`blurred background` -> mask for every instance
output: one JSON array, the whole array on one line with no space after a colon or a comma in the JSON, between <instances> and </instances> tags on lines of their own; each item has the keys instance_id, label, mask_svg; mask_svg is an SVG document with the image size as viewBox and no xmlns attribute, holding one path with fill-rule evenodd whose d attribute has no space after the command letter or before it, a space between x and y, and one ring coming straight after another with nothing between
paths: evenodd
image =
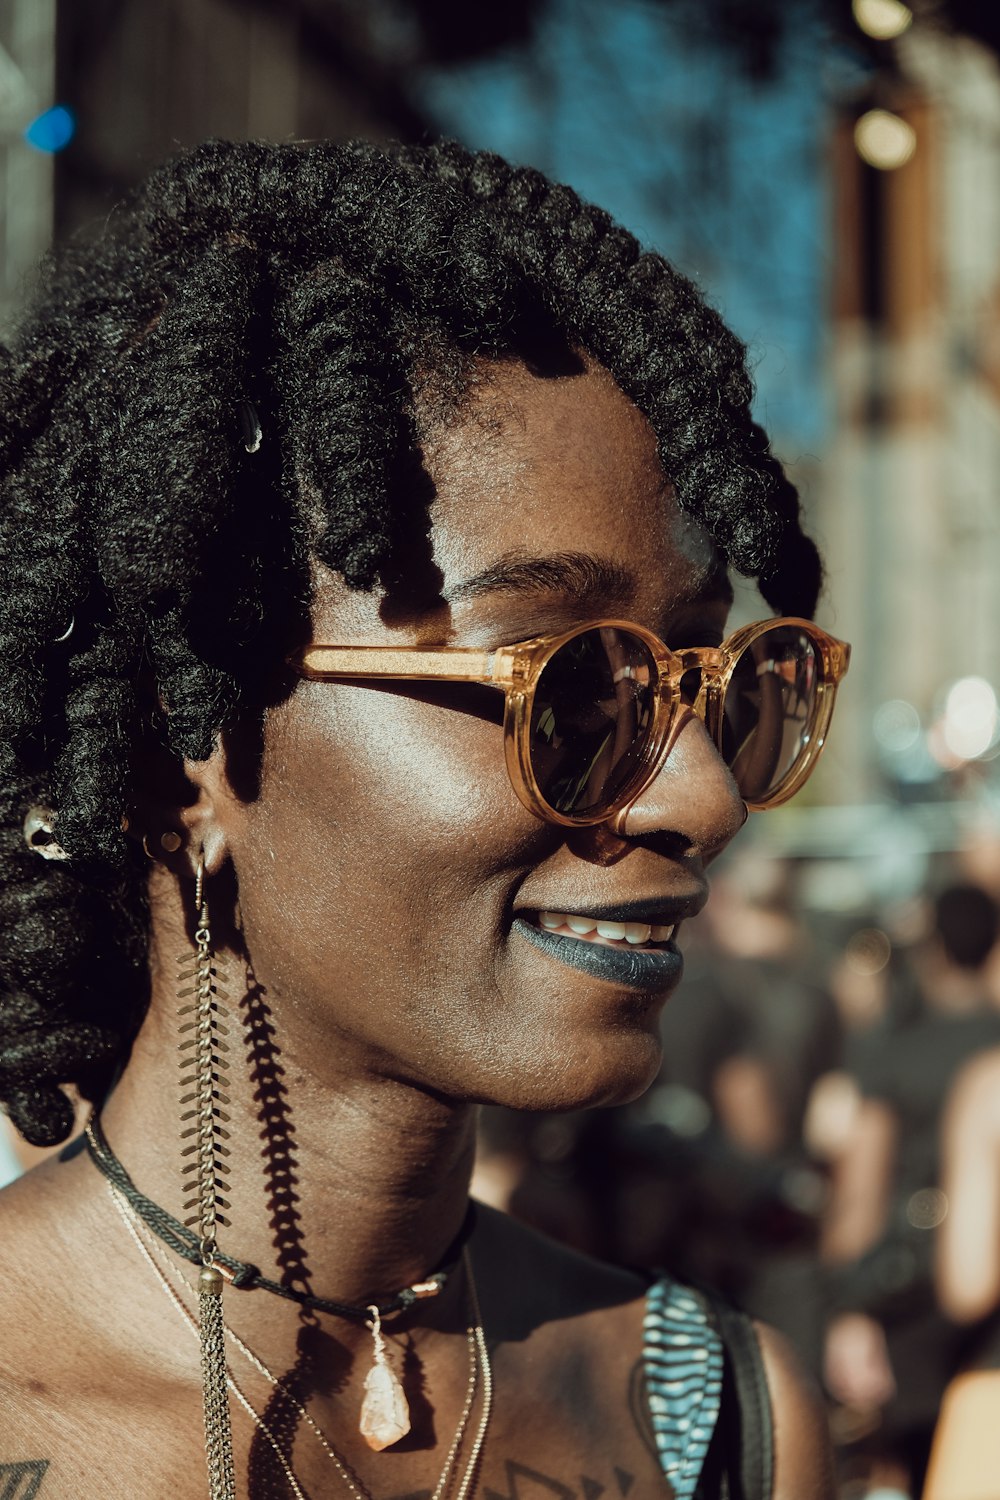
<instances>
[{"instance_id":1,"label":"blurred background","mask_svg":"<svg viewBox=\"0 0 1000 1500\"><path fill-rule=\"evenodd\" d=\"M787 1331L827 1388L845 1496L919 1496L942 1394L955 1373L1000 1362L1000 958L997 953L1000 834L1000 7L964 0L506 0L503 5L411 0L0 0L0 333L15 314L34 265L53 239L104 216L155 161L207 136L419 138L444 132L537 166L600 203L695 278L751 347L759 413L801 491L829 569L820 622L855 646L825 764L795 804L752 821L718 876L709 912L687 937L688 984L666 1012L664 1075L648 1097L628 1109L579 1118L485 1117L480 1194L579 1246L629 1263L664 1264L718 1284ZM0 1141L0 1181L14 1175L33 1155ZM949 1278L957 1224L970 1262ZM964 1141L986 1153L976 1179ZM737 617L763 612L745 589Z\"/></svg>"}]
</instances>

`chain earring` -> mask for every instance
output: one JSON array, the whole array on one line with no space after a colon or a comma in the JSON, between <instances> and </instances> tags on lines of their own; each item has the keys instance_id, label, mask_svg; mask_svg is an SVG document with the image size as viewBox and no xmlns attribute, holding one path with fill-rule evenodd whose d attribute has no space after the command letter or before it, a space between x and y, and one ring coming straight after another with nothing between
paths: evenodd
<instances>
[{"instance_id":1,"label":"chain earring","mask_svg":"<svg viewBox=\"0 0 1000 1500\"><path fill-rule=\"evenodd\" d=\"M178 992L180 1033L182 1151L185 1225L198 1227L201 1255L198 1295L205 1436L211 1500L236 1500L222 1298L224 1277L217 1260L217 1226L228 1226L228 1129L228 1030L223 1021L224 975L212 949L205 885L204 852L199 852L195 884L196 933L194 953L186 952L180 959Z\"/></svg>"}]
</instances>

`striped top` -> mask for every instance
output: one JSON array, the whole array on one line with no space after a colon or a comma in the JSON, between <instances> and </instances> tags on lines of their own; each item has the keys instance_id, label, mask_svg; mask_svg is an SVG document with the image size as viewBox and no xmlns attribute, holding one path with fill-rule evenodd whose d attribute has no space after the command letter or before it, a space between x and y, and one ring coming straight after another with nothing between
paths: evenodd
<instances>
[{"instance_id":1,"label":"striped top","mask_svg":"<svg viewBox=\"0 0 1000 1500\"><path fill-rule=\"evenodd\" d=\"M723 1367L723 1346L704 1306L693 1292L666 1277L653 1285L646 1298L643 1358L653 1430L663 1470L676 1500L693 1500L720 1409Z\"/></svg>"}]
</instances>

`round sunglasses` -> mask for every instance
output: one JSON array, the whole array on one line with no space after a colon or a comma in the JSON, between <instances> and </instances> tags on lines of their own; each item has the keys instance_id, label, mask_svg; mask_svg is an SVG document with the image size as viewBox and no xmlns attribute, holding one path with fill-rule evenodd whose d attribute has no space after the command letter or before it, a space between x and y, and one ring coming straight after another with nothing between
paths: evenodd
<instances>
[{"instance_id":1,"label":"round sunglasses","mask_svg":"<svg viewBox=\"0 0 1000 1500\"><path fill-rule=\"evenodd\" d=\"M829 725L837 687L848 668L851 648L802 618L779 618L744 626L719 646L672 650L651 632L629 621L604 619L484 652L467 649L308 645L291 660L298 674L313 680L434 680L492 685L505 693L504 729L506 762L514 792L533 814L560 825L587 826L610 819L638 797L656 775L689 711L701 717L749 809L762 810L781 804L799 790L816 764Z\"/></svg>"}]
</instances>

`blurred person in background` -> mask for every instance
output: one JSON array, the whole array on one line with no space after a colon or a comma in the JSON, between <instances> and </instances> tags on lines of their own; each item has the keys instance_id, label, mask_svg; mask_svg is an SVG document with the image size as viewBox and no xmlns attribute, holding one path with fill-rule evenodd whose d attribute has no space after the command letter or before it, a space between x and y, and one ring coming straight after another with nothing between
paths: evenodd
<instances>
[{"instance_id":1,"label":"blurred person in background","mask_svg":"<svg viewBox=\"0 0 1000 1500\"><path fill-rule=\"evenodd\" d=\"M980 1054L964 1066L953 1084L944 1113L941 1153L945 1212L936 1234L936 1282L940 1303L945 1315L967 1331L960 1371L945 1390L931 1457L924 1500L977 1500L992 1493L1000 1467L1000 1429L995 1421L1000 1398L1000 1048Z\"/></svg>"},{"instance_id":2,"label":"blurred person in background","mask_svg":"<svg viewBox=\"0 0 1000 1500\"><path fill-rule=\"evenodd\" d=\"M942 1308L957 1322L971 1325L1000 1309L1000 1048L978 1055L961 1070L949 1094L943 1122L942 1157L942 1185L949 1209L938 1230L937 1261L937 1285Z\"/></svg>"},{"instance_id":3,"label":"blurred person in background","mask_svg":"<svg viewBox=\"0 0 1000 1500\"><path fill-rule=\"evenodd\" d=\"M102 233L56 259L0 372L0 863L0 1098L24 1137L51 1146L73 1131L69 1083L96 1107L82 1139L2 1192L0 1482L77 1500L166 1493L187 1500L214 1499L420 1493L828 1500L824 1415L781 1339L672 1277L620 1271L574 1254L469 1201L477 1102L563 1113L636 1098L660 1069L659 1011L682 973L675 929L705 901L707 868L746 818L793 793L813 765L848 651L809 622L821 575L793 490L752 418L744 351L689 282L566 187L453 144L407 148L212 143L160 169ZM726 637L731 566L758 579L770 606L792 617Z\"/></svg>"},{"instance_id":4,"label":"blurred person in background","mask_svg":"<svg viewBox=\"0 0 1000 1500\"><path fill-rule=\"evenodd\" d=\"M795 870L791 861L737 852L713 882L713 908L707 913L700 963L679 1006L664 1012L665 1081L695 1087L711 1102L723 1133L733 1147L750 1156L774 1156L799 1153L806 1107L814 1082L840 1060L841 1030L833 1000L816 978L821 966L810 932L794 905Z\"/></svg>"},{"instance_id":5,"label":"blurred person in background","mask_svg":"<svg viewBox=\"0 0 1000 1500\"><path fill-rule=\"evenodd\" d=\"M688 984L662 1018L665 1064L656 1090L636 1108L646 1115L691 1091L711 1109L712 1129L688 1136L691 1146L701 1141L703 1158L691 1185L699 1190L700 1217L716 1248L716 1273L742 1304L781 1326L818 1370L822 1328L816 1249L823 1184L802 1137L805 1113L815 1082L840 1064L843 1031L832 998L820 981L822 958L795 901L798 870L793 862L735 850L713 883L714 904L697 938Z\"/></svg>"},{"instance_id":6,"label":"blurred person in background","mask_svg":"<svg viewBox=\"0 0 1000 1500\"><path fill-rule=\"evenodd\" d=\"M939 1146L941 1123L950 1086L971 1058L1000 1043L1000 1018L989 980L989 968L1000 925L997 904L976 884L946 887L933 902L933 931L913 958L922 1004L908 1017L909 1003L894 1008L857 1063L856 1083L859 1097L835 1171L823 1234L823 1254L830 1273L831 1319L826 1337L825 1376L829 1393L858 1416L858 1429L872 1428L860 1451L871 1460L871 1472L906 1495L919 1495L941 1395L962 1359L963 1333L938 1307L933 1278L934 1232L946 1213Z\"/></svg>"}]
</instances>

